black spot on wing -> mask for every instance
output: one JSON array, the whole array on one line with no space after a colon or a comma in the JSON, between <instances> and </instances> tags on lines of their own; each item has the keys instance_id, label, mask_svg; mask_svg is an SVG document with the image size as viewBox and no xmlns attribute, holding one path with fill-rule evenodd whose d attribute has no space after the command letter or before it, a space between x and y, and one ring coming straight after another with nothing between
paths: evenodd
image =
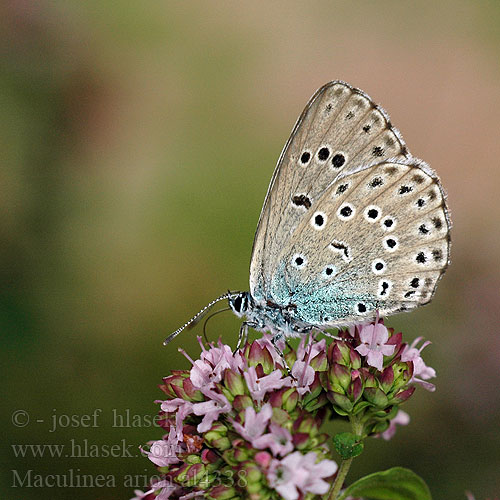
<instances>
[{"instance_id":1,"label":"black spot on wing","mask_svg":"<svg viewBox=\"0 0 500 500\"><path fill-rule=\"evenodd\" d=\"M331 161L333 167L335 168L339 168L343 166L345 162L345 158L343 154L338 153L334 155Z\"/></svg>"},{"instance_id":2,"label":"black spot on wing","mask_svg":"<svg viewBox=\"0 0 500 500\"><path fill-rule=\"evenodd\" d=\"M303 206L307 209L311 208L311 203L310 199L306 196L302 194L301 195L297 195L292 198L292 201L294 205L299 206Z\"/></svg>"}]
</instances>

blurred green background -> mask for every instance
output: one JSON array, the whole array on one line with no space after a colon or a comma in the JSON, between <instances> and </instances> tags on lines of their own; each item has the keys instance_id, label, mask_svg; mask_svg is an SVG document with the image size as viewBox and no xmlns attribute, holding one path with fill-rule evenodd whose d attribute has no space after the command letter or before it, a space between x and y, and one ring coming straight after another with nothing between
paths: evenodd
<instances>
[{"instance_id":1,"label":"blurred green background","mask_svg":"<svg viewBox=\"0 0 500 500\"><path fill-rule=\"evenodd\" d=\"M144 489L144 476L155 473L151 463L137 454L137 446L162 434L148 422L157 413L158 382L174 368L186 368L189 364L176 350L181 346L196 357L195 331L187 332L166 349L161 341L207 302L229 288L248 290L248 266L255 227L273 167L296 119L314 90L331 79L343 79L363 89L387 109L415 156L425 159L438 171L447 190L454 223L452 263L431 306L387 321L411 338L421 335L434 341L424 354L438 373L436 393L419 390L405 408L413 421L390 442L371 441L353 467L350 479L395 465L408 466L427 479L435 498L464 498L464 490L474 491L477 500L500 496L500 300L500 200L500 4L496 1L404 2L263 1L171 2L4 0L0 6L0 171L2 428L2 499L74 498L99 499L131 498L133 489L123 484L126 475L139 475L136 486ZM22 478L30 474L113 475L115 487L62 489L17 487L13 470ZM228 312L209 321L208 334L234 344L240 322ZM13 444L65 444L63 457L16 455ZM91 456L90 445L131 446L114 457ZM97 411L96 421L80 419ZM61 426L51 433L54 415ZM113 420L114 413L132 420Z\"/></svg>"}]
</instances>

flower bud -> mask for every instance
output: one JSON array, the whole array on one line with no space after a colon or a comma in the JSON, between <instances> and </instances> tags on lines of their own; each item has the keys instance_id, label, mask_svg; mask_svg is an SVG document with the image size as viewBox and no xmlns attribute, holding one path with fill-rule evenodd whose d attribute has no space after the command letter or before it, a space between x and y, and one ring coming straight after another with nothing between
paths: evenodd
<instances>
[{"instance_id":1,"label":"flower bud","mask_svg":"<svg viewBox=\"0 0 500 500\"><path fill-rule=\"evenodd\" d=\"M311 359L309 364L316 372L320 371L324 371L326 370L328 365L327 358L327 353L324 351L322 351L316 355L313 359Z\"/></svg>"},{"instance_id":2,"label":"flower bud","mask_svg":"<svg viewBox=\"0 0 500 500\"><path fill-rule=\"evenodd\" d=\"M202 451L201 458L202 462L206 464L211 464L216 463L219 459L219 457L213 450L206 448Z\"/></svg>"},{"instance_id":3,"label":"flower bud","mask_svg":"<svg viewBox=\"0 0 500 500\"><path fill-rule=\"evenodd\" d=\"M210 430L204 434L204 438L207 443L211 446L221 451L228 449L231 445L229 440L227 436L227 427L220 422L214 422Z\"/></svg>"},{"instance_id":4,"label":"flower bud","mask_svg":"<svg viewBox=\"0 0 500 500\"><path fill-rule=\"evenodd\" d=\"M236 449L235 448L233 456L234 458L237 462L242 462L248 460L249 456L249 451L245 448L241 447Z\"/></svg>"},{"instance_id":5,"label":"flower bud","mask_svg":"<svg viewBox=\"0 0 500 500\"><path fill-rule=\"evenodd\" d=\"M248 356L248 362L249 366L256 366L260 364L262 366L264 374L268 374L275 370L273 359L271 354L266 347L261 347L258 342L253 342L250 348Z\"/></svg>"},{"instance_id":6,"label":"flower bud","mask_svg":"<svg viewBox=\"0 0 500 500\"><path fill-rule=\"evenodd\" d=\"M225 385L233 397L235 396L244 395L245 391L246 385L242 376L234 371L227 368L224 373L224 381Z\"/></svg>"},{"instance_id":7,"label":"flower bud","mask_svg":"<svg viewBox=\"0 0 500 500\"><path fill-rule=\"evenodd\" d=\"M373 404L376 408L383 408L387 407L388 403L388 399L382 390L374 387L369 387L364 389L363 394L366 400Z\"/></svg>"},{"instance_id":8,"label":"flower bud","mask_svg":"<svg viewBox=\"0 0 500 500\"><path fill-rule=\"evenodd\" d=\"M272 455L267 452L263 451L259 451L254 457L257 464L262 468L267 469L272 459Z\"/></svg>"},{"instance_id":9,"label":"flower bud","mask_svg":"<svg viewBox=\"0 0 500 500\"><path fill-rule=\"evenodd\" d=\"M240 485L245 487L249 494L258 494L263 488L261 481L262 477L262 473L257 465L251 462L243 464L237 474L238 481L237 481Z\"/></svg>"},{"instance_id":10,"label":"flower bud","mask_svg":"<svg viewBox=\"0 0 500 500\"><path fill-rule=\"evenodd\" d=\"M338 346L338 343L334 341L330 345L328 349L327 355L327 359L329 363L330 364L342 362L343 358L342 359L342 354Z\"/></svg>"},{"instance_id":11,"label":"flower bud","mask_svg":"<svg viewBox=\"0 0 500 500\"><path fill-rule=\"evenodd\" d=\"M358 400L361 396L363 392L363 384L360 377L358 376L352 381L347 390L347 395L351 401L355 402L359 401Z\"/></svg>"},{"instance_id":12,"label":"flower bud","mask_svg":"<svg viewBox=\"0 0 500 500\"><path fill-rule=\"evenodd\" d=\"M361 367L362 363L362 359L360 354L351 346L349 346L350 348L350 366L354 369L358 369Z\"/></svg>"},{"instance_id":13,"label":"flower bud","mask_svg":"<svg viewBox=\"0 0 500 500\"><path fill-rule=\"evenodd\" d=\"M175 397L180 397L174 388L182 389L183 381L184 377L177 375L171 375L163 379L164 384L159 386L162 391L168 396L172 399L177 398Z\"/></svg>"},{"instance_id":14,"label":"flower bud","mask_svg":"<svg viewBox=\"0 0 500 500\"><path fill-rule=\"evenodd\" d=\"M415 387L411 387L407 389L402 391L401 391L394 396L391 401L392 404L399 404L405 401L411 397L415 390Z\"/></svg>"},{"instance_id":15,"label":"flower bud","mask_svg":"<svg viewBox=\"0 0 500 500\"><path fill-rule=\"evenodd\" d=\"M342 365L335 362L331 367L329 371L329 380L331 389L337 392L341 393L345 393L350 384L351 380L351 374L349 369Z\"/></svg>"},{"instance_id":16,"label":"flower bud","mask_svg":"<svg viewBox=\"0 0 500 500\"><path fill-rule=\"evenodd\" d=\"M239 412L250 406L253 406L253 402L249 395L240 395L235 397L232 403L235 410Z\"/></svg>"},{"instance_id":17,"label":"flower bud","mask_svg":"<svg viewBox=\"0 0 500 500\"><path fill-rule=\"evenodd\" d=\"M185 465L181 467L182 471L177 475L176 480L178 482L184 486L191 487L196 486L201 479L202 479L206 472L204 464L200 463L195 464L191 465L186 463Z\"/></svg>"},{"instance_id":18,"label":"flower bud","mask_svg":"<svg viewBox=\"0 0 500 500\"><path fill-rule=\"evenodd\" d=\"M360 375L362 378L364 382L364 386L367 387L376 387L378 386L377 381L375 377L367 368L364 367L359 370Z\"/></svg>"},{"instance_id":19,"label":"flower bud","mask_svg":"<svg viewBox=\"0 0 500 500\"><path fill-rule=\"evenodd\" d=\"M299 397L299 395L296 389L294 388L288 388L283 394L283 400L282 404L284 409L288 412L292 412L296 408Z\"/></svg>"},{"instance_id":20,"label":"flower bud","mask_svg":"<svg viewBox=\"0 0 500 500\"><path fill-rule=\"evenodd\" d=\"M383 371L381 375L378 376L379 380L381 389L387 394L390 390L391 389L394 382L394 372L393 367L389 364Z\"/></svg>"},{"instance_id":21,"label":"flower bud","mask_svg":"<svg viewBox=\"0 0 500 500\"><path fill-rule=\"evenodd\" d=\"M294 447L300 450L304 449L307 445L309 441L309 434L302 432L293 433L292 440Z\"/></svg>"},{"instance_id":22,"label":"flower bud","mask_svg":"<svg viewBox=\"0 0 500 500\"><path fill-rule=\"evenodd\" d=\"M327 396L329 400L333 403L335 411L341 415L346 415L351 412L353 408L353 404L347 396L343 394L338 393L334 391L328 391Z\"/></svg>"},{"instance_id":23,"label":"flower bud","mask_svg":"<svg viewBox=\"0 0 500 500\"><path fill-rule=\"evenodd\" d=\"M239 498L239 495L233 487L223 485L219 485L212 488L205 493L205 498L216 500L228 500L235 499Z\"/></svg>"}]
</instances>

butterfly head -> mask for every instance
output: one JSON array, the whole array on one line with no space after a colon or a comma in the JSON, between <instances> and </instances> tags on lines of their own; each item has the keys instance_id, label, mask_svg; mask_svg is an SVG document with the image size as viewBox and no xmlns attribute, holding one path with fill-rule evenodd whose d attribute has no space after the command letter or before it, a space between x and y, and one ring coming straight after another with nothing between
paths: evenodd
<instances>
[{"instance_id":1,"label":"butterfly head","mask_svg":"<svg viewBox=\"0 0 500 500\"><path fill-rule=\"evenodd\" d=\"M249 292L237 292L239 293L232 294L228 296L228 300L229 306L234 313L239 317L243 317L251 307L252 299Z\"/></svg>"}]
</instances>

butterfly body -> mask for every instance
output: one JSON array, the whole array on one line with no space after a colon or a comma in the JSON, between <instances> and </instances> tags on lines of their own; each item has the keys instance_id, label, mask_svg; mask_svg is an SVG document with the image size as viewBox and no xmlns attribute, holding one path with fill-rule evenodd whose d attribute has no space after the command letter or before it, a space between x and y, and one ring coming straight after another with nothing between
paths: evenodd
<instances>
[{"instance_id":1,"label":"butterfly body","mask_svg":"<svg viewBox=\"0 0 500 500\"><path fill-rule=\"evenodd\" d=\"M263 302L258 302L253 298L249 292L241 292L228 298L229 305L232 311L239 317L245 317L245 325L249 326L258 331L269 332L275 337L288 336L294 337L309 333L314 326L297 318L297 306L291 302L280 305L271 301Z\"/></svg>"}]
</instances>

